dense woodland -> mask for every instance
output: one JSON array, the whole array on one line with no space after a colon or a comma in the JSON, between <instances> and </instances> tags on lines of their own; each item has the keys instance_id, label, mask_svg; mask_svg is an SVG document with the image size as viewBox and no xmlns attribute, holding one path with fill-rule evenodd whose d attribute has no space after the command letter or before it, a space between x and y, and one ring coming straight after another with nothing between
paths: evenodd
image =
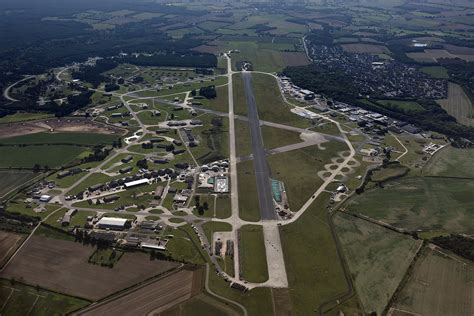
<instances>
[{"instance_id":1,"label":"dense woodland","mask_svg":"<svg viewBox=\"0 0 474 316\"><path fill-rule=\"evenodd\" d=\"M452 234L454 235L436 237L432 240L435 244L443 248L448 249L460 256L470 260L474 261L474 239L471 238Z\"/></svg>"}]
</instances>

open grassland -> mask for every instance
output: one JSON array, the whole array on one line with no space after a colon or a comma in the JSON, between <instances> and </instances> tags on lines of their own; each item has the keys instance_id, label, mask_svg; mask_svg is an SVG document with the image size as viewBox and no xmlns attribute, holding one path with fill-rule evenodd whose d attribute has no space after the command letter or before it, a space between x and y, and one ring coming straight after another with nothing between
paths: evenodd
<instances>
[{"instance_id":1,"label":"open grassland","mask_svg":"<svg viewBox=\"0 0 474 316\"><path fill-rule=\"evenodd\" d=\"M228 87L226 86L222 86L220 87L216 87L216 89L217 97L213 99L205 99L207 98L195 100L195 102L199 102L202 103L202 107L208 108L212 110L228 113Z\"/></svg>"},{"instance_id":2,"label":"open grassland","mask_svg":"<svg viewBox=\"0 0 474 316\"><path fill-rule=\"evenodd\" d=\"M400 234L361 219L340 213L335 216L334 221L343 250L356 286L357 292L367 312L375 312L380 316L403 278L421 243L405 235Z\"/></svg>"},{"instance_id":3,"label":"open grassland","mask_svg":"<svg viewBox=\"0 0 474 316\"><path fill-rule=\"evenodd\" d=\"M272 177L281 181L284 183L289 202L290 209L297 212L301 207L311 196L323 182L317 173L324 168L324 165L331 162L330 159L333 157L337 157L337 153L346 149L346 145L338 142L329 142L323 144L324 150L318 148L318 146L313 146L286 152L268 156L267 158Z\"/></svg>"},{"instance_id":4,"label":"open grassland","mask_svg":"<svg viewBox=\"0 0 474 316\"><path fill-rule=\"evenodd\" d=\"M352 213L360 213L370 217L390 224L396 227L412 230L440 230L459 233L471 233L474 229L474 219L471 215L474 209L474 202L471 195L474 190L474 181L462 179L434 178L428 177L417 177L413 178L405 178L387 183L383 188L375 188L353 198L347 203L347 210Z\"/></svg>"},{"instance_id":5,"label":"open grassland","mask_svg":"<svg viewBox=\"0 0 474 316\"><path fill-rule=\"evenodd\" d=\"M17 246L19 246L21 240L23 239L24 235L17 234L13 233L10 232L0 231L0 268L4 264L12 253L13 253Z\"/></svg>"},{"instance_id":6,"label":"open grassland","mask_svg":"<svg viewBox=\"0 0 474 316\"><path fill-rule=\"evenodd\" d=\"M41 176L41 174L23 171L4 170L6 171L0 171L0 198L19 187L33 178Z\"/></svg>"},{"instance_id":7,"label":"open grassland","mask_svg":"<svg viewBox=\"0 0 474 316\"><path fill-rule=\"evenodd\" d=\"M423 67L420 69L422 72L427 74L434 78L443 79L448 79L449 77L449 75L446 68L441 66L426 66L428 67Z\"/></svg>"},{"instance_id":8,"label":"open grassland","mask_svg":"<svg viewBox=\"0 0 474 316\"><path fill-rule=\"evenodd\" d=\"M377 103L382 105L382 106L390 109L394 109L401 110L405 112L415 111L423 111L424 109L420 104L414 101L391 100L378 100Z\"/></svg>"},{"instance_id":9,"label":"open grassland","mask_svg":"<svg viewBox=\"0 0 474 316\"><path fill-rule=\"evenodd\" d=\"M302 140L297 132L286 130L268 126L261 126L261 131L264 145L266 149L272 149L292 144L302 142Z\"/></svg>"},{"instance_id":10,"label":"open grassland","mask_svg":"<svg viewBox=\"0 0 474 316\"><path fill-rule=\"evenodd\" d=\"M285 103L282 98L281 93L275 78L269 75L254 73L252 76L252 82L260 120L263 120L288 125L305 128L310 126L310 121L302 118L295 114L290 112L291 106Z\"/></svg>"},{"instance_id":11,"label":"open grassland","mask_svg":"<svg viewBox=\"0 0 474 316\"><path fill-rule=\"evenodd\" d=\"M89 302L85 300L52 292L43 289L5 280L0 280L0 314L6 316L29 315L44 316L65 314L71 312L89 304Z\"/></svg>"},{"instance_id":12,"label":"open grassland","mask_svg":"<svg viewBox=\"0 0 474 316\"><path fill-rule=\"evenodd\" d=\"M252 154L251 141L250 129L247 121L235 120L235 131L236 153L237 156L247 156ZM263 134L263 128L262 131Z\"/></svg>"},{"instance_id":13,"label":"open grassland","mask_svg":"<svg viewBox=\"0 0 474 316\"><path fill-rule=\"evenodd\" d=\"M444 109L460 123L467 126L474 126L474 106L469 98L464 91L462 87L458 85L453 83L449 83L448 88L448 98L443 100L438 100L438 102L441 106Z\"/></svg>"},{"instance_id":14,"label":"open grassland","mask_svg":"<svg viewBox=\"0 0 474 316\"><path fill-rule=\"evenodd\" d=\"M472 262L467 262L453 255L448 256L438 251L427 248L416 263L413 272L408 279L395 301L393 308L395 311L400 310L413 314L410 315L450 315L463 316L474 315L474 307L472 294L474 291L474 267ZM398 314L394 313L393 315L407 315L401 312Z\"/></svg>"},{"instance_id":15,"label":"open grassland","mask_svg":"<svg viewBox=\"0 0 474 316\"><path fill-rule=\"evenodd\" d=\"M68 145L42 145L38 146L28 146L24 147L12 146L4 146L0 147L0 167L31 168L36 164L38 164L43 167L47 166L51 168L62 166L70 162L82 152L84 151L84 147Z\"/></svg>"},{"instance_id":16,"label":"open grassland","mask_svg":"<svg viewBox=\"0 0 474 316\"><path fill-rule=\"evenodd\" d=\"M423 175L430 176L450 177L469 178L474 178L474 149L461 149L449 146L437 152L425 166L423 170Z\"/></svg>"},{"instance_id":17,"label":"open grassland","mask_svg":"<svg viewBox=\"0 0 474 316\"><path fill-rule=\"evenodd\" d=\"M14 114L5 116L1 118L0 119L0 123L10 123L24 121L34 120L45 119L49 118L53 116L52 114L44 113L25 113L19 112Z\"/></svg>"},{"instance_id":18,"label":"open grassland","mask_svg":"<svg viewBox=\"0 0 474 316\"><path fill-rule=\"evenodd\" d=\"M168 226L164 232L164 236L172 235L173 237L169 239L167 246L167 252L174 260L178 261L182 261L190 263L202 265L205 261L199 249L200 248L196 249L196 245L201 245L196 234L190 225L184 225L177 229ZM177 218L181 220L183 219Z\"/></svg>"},{"instance_id":19,"label":"open grassland","mask_svg":"<svg viewBox=\"0 0 474 316\"><path fill-rule=\"evenodd\" d=\"M224 231L230 231L232 230L232 226L228 223L224 222L218 222L210 221L203 224L202 227L207 238L210 243L214 242L213 241L213 235L215 232Z\"/></svg>"},{"instance_id":20,"label":"open grassland","mask_svg":"<svg viewBox=\"0 0 474 316\"><path fill-rule=\"evenodd\" d=\"M13 260L0 276L9 279L22 279L26 284L37 285L47 289L91 300L99 299L175 267L176 263L164 261L150 261L146 255L141 253L125 253L113 269L86 263L88 259L93 252L94 248L65 240L53 239L41 236L34 236ZM140 269L135 268L140 265Z\"/></svg>"},{"instance_id":21,"label":"open grassland","mask_svg":"<svg viewBox=\"0 0 474 316\"><path fill-rule=\"evenodd\" d=\"M408 173L409 169L405 166L397 164L391 164L386 167L387 168L382 168L373 172L371 176L371 180L375 182L383 182L406 175Z\"/></svg>"},{"instance_id":22,"label":"open grassland","mask_svg":"<svg viewBox=\"0 0 474 316\"><path fill-rule=\"evenodd\" d=\"M240 115L247 116L248 111L247 109L247 105L244 88L242 76L240 73L238 73L233 75L233 86L234 108L234 112L236 115Z\"/></svg>"},{"instance_id":23,"label":"open grassland","mask_svg":"<svg viewBox=\"0 0 474 316\"><path fill-rule=\"evenodd\" d=\"M253 282L264 282L268 280L267 260L266 256L264 239L262 226L256 225L243 225L239 231L239 243L240 261L242 276L246 281Z\"/></svg>"},{"instance_id":24,"label":"open grassland","mask_svg":"<svg viewBox=\"0 0 474 316\"><path fill-rule=\"evenodd\" d=\"M261 44L255 41L230 41L228 42L220 42L219 51L239 50L241 52L239 53L232 54L233 70L236 70L236 64L242 61L247 61L251 62L254 70L268 72L275 72L282 71L286 65L281 51L276 47L266 46L268 47L261 47Z\"/></svg>"},{"instance_id":25,"label":"open grassland","mask_svg":"<svg viewBox=\"0 0 474 316\"><path fill-rule=\"evenodd\" d=\"M31 134L2 139L0 141L1 144L68 144L91 145L95 145L99 144L110 145L115 141L119 139L119 135L112 135L93 133L37 133L35 134Z\"/></svg>"},{"instance_id":26,"label":"open grassland","mask_svg":"<svg viewBox=\"0 0 474 316\"><path fill-rule=\"evenodd\" d=\"M259 202L257 192L256 178L254 169L253 160L242 162L237 164L238 189L239 197L239 215L241 219L248 221L260 221L260 215Z\"/></svg>"},{"instance_id":27,"label":"open grassland","mask_svg":"<svg viewBox=\"0 0 474 316\"><path fill-rule=\"evenodd\" d=\"M344 277L344 273L336 251L336 245L331 234L327 220L325 208L328 204L329 194L323 193L296 222L281 227L280 232L286 269L288 278L293 315L313 315L320 304L347 290L347 285Z\"/></svg>"}]
</instances>

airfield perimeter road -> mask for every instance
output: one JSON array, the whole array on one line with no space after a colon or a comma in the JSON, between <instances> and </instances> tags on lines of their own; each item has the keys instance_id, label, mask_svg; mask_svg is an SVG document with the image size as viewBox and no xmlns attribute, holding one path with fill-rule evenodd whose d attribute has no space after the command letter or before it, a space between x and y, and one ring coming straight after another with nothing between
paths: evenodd
<instances>
[{"instance_id":1,"label":"airfield perimeter road","mask_svg":"<svg viewBox=\"0 0 474 316\"><path fill-rule=\"evenodd\" d=\"M252 150L254 161L254 168L257 184L257 190L261 215L262 220L271 220L276 219L276 215L274 208L270 182L270 173L267 161L261 133L260 124L255 97L253 90L251 72L242 72L242 73L248 109L248 121L251 133Z\"/></svg>"}]
</instances>

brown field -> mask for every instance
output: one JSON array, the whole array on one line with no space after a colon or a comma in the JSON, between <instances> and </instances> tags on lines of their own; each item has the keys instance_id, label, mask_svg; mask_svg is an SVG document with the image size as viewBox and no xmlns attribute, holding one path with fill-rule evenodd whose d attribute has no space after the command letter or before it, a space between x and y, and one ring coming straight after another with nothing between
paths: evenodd
<instances>
[{"instance_id":1,"label":"brown field","mask_svg":"<svg viewBox=\"0 0 474 316\"><path fill-rule=\"evenodd\" d=\"M23 236L18 234L8 232L0 231L0 267L1 267L13 252L19 244L20 242L23 238Z\"/></svg>"},{"instance_id":2,"label":"brown field","mask_svg":"<svg viewBox=\"0 0 474 316\"><path fill-rule=\"evenodd\" d=\"M453 54L448 51L444 49L427 49L422 52L415 52L406 54L408 57L413 59L418 62L436 62L442 58L449 58L451 59L458 58L462 59L466 61L474 61L474 54Z\"/></svg>"},{"instance_id":3,"label":"brown field","mask_svg":"<svg viewBox=\"0 0 474 316\"><path fill-rule=\"evenodd\" d=\"M282 57L284 62L286 66L302 66L307 65L310 63L305 53L303 52L281 52Z\"/></svg>"},{"instance_id":4,"label":"brown field","mask_svg":"<svg viewBox=\"0 0 474 316\"><path fill-rule=\"evenodd\" d=\"M344 50L345 51L351 53L366 53L375 54L390 53L390 51L384 46L380 45L366 44L362 44L359 43L355 44L342 44L341 46Z\"/></svg>"},{"instance_id":5,"label":"brown field","mask_svg":"<svg viewBox=\"0 0 474 316\"><path fill-rule=\"evenodd\" d=\"M79 312L74 315L86 315L90 316L101 315L117 315L128 316L141 315L158 314L174 306L183 302L200 293L201 289L202 269L192 271L190 270L183 270L172 273L156 280L145 284L112 298L92 307Z\"/></svg>"},{"instance_id":6,"label":"brown field","mask_svg":"<svg viewBox=\"0 0 474 316\"><path fill-rule=\"evenodd\" d=\"M451 116L455 117L458 122L464 125L469 126L474 126L474 107L469 98L465 93L461 86L453 83L449 83L448 88L448 99L438 100L438 102L442 108L448 112Z\"/></svg>"},{"instance_id":7,"label":"brown field","mask_svg":"<svg viewBox=\"0 0 474 316\"><path fill-rule=\"evenodd\" d=\"M474 315L474 266L470 263L464 261L453 255L448 256L434 249L427 248L417 262L414 269L407 282L398 296L391 310L395 312L390 315L408 315L412 314L419 315L450 315L463 316ZM403 311L406 313L399 313Z\"/></svg>"},{"instance_id":8,"label":"brown field","mask_svg":"<svg viewBox=\"0 0 474 316\"><path fill-rule=\"evenodd\" d=\"M79 132L88 133L111 134L117 134L121 135L127 132L123 129L110 126L87 119L81 118L68 119L67 117L62 119L51 119L23 122L19 122L0 124L0 138L6 138L43 132L48 132L52 130L56 132Z\"/></svg>"},{"instance_id":9,"label":"brown field","mask_svg":"<svg viewBox=\"0 0 474 316\"><path fill-rule=\"evenodd\" d=\"M14 278L30 285L37 285L50 290L90 300L97 300L176 267L177 263L165 261L151 261L147 255L140 253L125 253L113 269L91 264L87 262L95 248L64 240L52 239L35 235L10 263L0 276L9 279Z\"/></svg>"}]
</instances>

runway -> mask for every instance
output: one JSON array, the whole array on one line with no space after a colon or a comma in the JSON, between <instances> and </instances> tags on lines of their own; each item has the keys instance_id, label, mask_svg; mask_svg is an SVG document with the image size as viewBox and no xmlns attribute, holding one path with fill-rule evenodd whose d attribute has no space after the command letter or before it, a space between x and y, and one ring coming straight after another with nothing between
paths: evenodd
<instances>
[{"instance_id":1,"label":"runway","mask_svg":"<svg viewBox=\"0 0 474 316\"><path fill-rule=\"evenodd\" d=\"M251 134L251 140L254 166L255 176L256 174L257 189L260 211L262 220L267 220L276 219L276 215L274 208L270 182L270 172L267 161L260 126L260 122L255 98L252 85L252 76L250 72L242 72L242 77L244 82L244 86L248 110L248 122Z\"/></svg>"}]
</instances>

